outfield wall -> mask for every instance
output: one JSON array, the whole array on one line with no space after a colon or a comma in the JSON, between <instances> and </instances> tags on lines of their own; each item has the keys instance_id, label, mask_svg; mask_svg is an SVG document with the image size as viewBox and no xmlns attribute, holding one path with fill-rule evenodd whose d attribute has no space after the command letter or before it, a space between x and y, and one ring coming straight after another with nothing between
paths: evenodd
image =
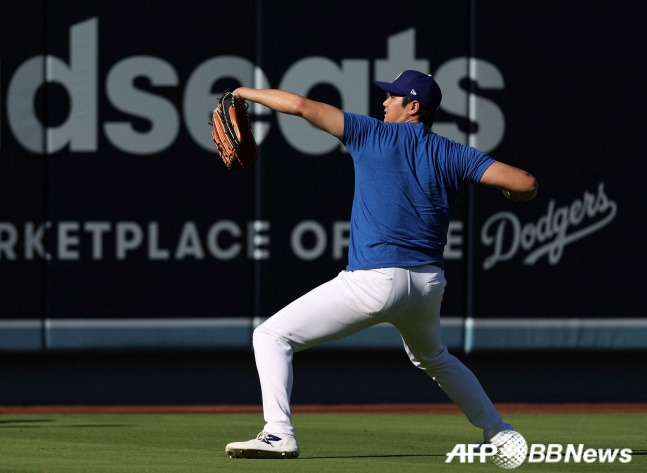
<instances>
[{"instance_id":1,"label":"outfield wall","mask_svg":"<svg viewBox=\"0 0 647 473\"><path fill-rule=\"evenodd\" d=\"M391 79L409 67L434 74L445 95L433 130L486 151L497 159L530 170L540 182L539 198L527 203L510 202L491 190L468 185L460 195L452 218L446 251L448 287L443 307L445 343L466 353L491 350L644 350L647 346L647 307L642 292L640 270L647 261L642 232L647 210L639 197L645 166L640 148L646 101L643 84L647 65L641 60L642 2L487 1L402 1L394 14L364 0L316 2L241 0L233 19L218 2L166 3L152 7L148 2L66 2L54 0L6 4L0 19L0 352L36 352L65 350L250 348L252 328L290 301L337 274L345 265L353 184L352 163L341 144L301 121L252 106L253 127L260 146L260 161L249 170L227 171L213 149L208 121L218 96L240 85L284 88L360 113L380 117L383 94L371 81ZM386 325L328 345L332 348L400 348L399 335Z\"/></svg>"},{"instance_id":2,"label":"outfield wall","mask_svg":"<svg viewBox=\"0 0 647 473\"><path fill-rule=\"evenodd\" d=\"M30 353L0 352L0 405L49 405L56 404L125 405L158 405L251 404L261 407L261 393L253 353L251 349L203 350L184 350L116 351L102 352L54 351ZM647 403L647 378L638 374L644 371L645 351L590 351L578 349L573 351L476 351L470 354L454 352L475 374L493 402L539 403L606 402L620 403L633 402ZM293 404L397 403L432 402L449 403L449 399L433 380L410 362L404 350L332 350L317 347L294 354L294 385L291 399Z\"/></svg>"}]
</instances>

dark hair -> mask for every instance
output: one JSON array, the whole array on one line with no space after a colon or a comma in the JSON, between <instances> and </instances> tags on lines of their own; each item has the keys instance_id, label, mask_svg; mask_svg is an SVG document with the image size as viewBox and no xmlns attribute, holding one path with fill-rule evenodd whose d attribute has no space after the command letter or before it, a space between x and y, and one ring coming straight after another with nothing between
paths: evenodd
<instances>
[{"instance_id":1,"label":"dark hair","mask_svg":"<svg viewBox=\"0 0 647 473\"><path fill-rule=\"evenodd\" d=\"M418 115L420 120L427 128L431 129L434 121L435 115L434 110L427 108L421 106L420 111ZM402 96L402 103L403 107L414 100L407 96Z\"/></svg>"}]
</instances>

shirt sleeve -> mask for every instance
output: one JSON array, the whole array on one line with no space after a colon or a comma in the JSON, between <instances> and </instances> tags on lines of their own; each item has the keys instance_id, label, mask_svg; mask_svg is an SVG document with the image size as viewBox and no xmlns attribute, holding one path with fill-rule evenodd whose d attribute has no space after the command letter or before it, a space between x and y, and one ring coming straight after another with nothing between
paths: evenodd
<instances>
[{"instance_id":1,"label":"shirt sleeve","mask_svg":"<svg viewBox=\"0 0 647 473\"><path fill-rule=\"evenodd\" d=\"M496 161L485 153L473 147L464 145L458 162L463 178L468 181L475 182L479 182L482 176L490 165Z\"/></svg>"},{"instance_id":2,"label":"shirt sleeve","mask_svg":"<svg viewBox=\"0 0 647 473\"><path fill-rule=\"evenodd\" d=\"M349 112L344 112L344 130L342 139L342 143L348 148L349 146L359 150L364 146L366 142L374 132L381 122L373 118Z\"/></svg>"}]
</instances>

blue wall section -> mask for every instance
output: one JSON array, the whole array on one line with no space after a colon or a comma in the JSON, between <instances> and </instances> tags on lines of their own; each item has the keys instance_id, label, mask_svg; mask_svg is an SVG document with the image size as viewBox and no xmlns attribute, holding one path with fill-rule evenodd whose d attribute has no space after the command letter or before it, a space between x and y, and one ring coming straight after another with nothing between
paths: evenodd
<instances>
[{"instance_id":1,"label":"blue wall section","mask_svg":"<svg viewBox=\"0 0 647 473\"><path fill-rule=\"evenodd\" d=\"M224 319L101 319L33 320L0 321L0 344L4 351L20 352L39 351L152 349L204 349L211 350L234 349L252 349L252 331L263 319L239 318ZM446 347L467 352L502 350L647 350L647 322L642 319L492 319L480 320L456 318L444 318L442 336ZM325 344L321 348L346 350L363 349L401 350L402 343L399 333L390 324L380 324L340 340Z\"/></svg>"}]
</instances>

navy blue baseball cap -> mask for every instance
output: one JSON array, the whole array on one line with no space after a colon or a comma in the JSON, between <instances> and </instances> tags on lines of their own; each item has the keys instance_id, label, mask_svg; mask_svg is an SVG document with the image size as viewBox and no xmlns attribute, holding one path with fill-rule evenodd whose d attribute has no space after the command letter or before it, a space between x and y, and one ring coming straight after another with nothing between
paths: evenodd
<instances>
[{"instance_id":1,"label":"navy blue baseball cap","mask_svg":"<svg viewBox=\"0 0 647 473\"><path fill-rule=\"evenodd\" d=\"M419 102L422 107L434 110L438 109L442 98L442 93L438 85L431 75L412 70L405 70L399 74L392 83L379 81L373 81L377 86L386 91L393 94L406 96Z\"/></svg>"}]
</instances>

